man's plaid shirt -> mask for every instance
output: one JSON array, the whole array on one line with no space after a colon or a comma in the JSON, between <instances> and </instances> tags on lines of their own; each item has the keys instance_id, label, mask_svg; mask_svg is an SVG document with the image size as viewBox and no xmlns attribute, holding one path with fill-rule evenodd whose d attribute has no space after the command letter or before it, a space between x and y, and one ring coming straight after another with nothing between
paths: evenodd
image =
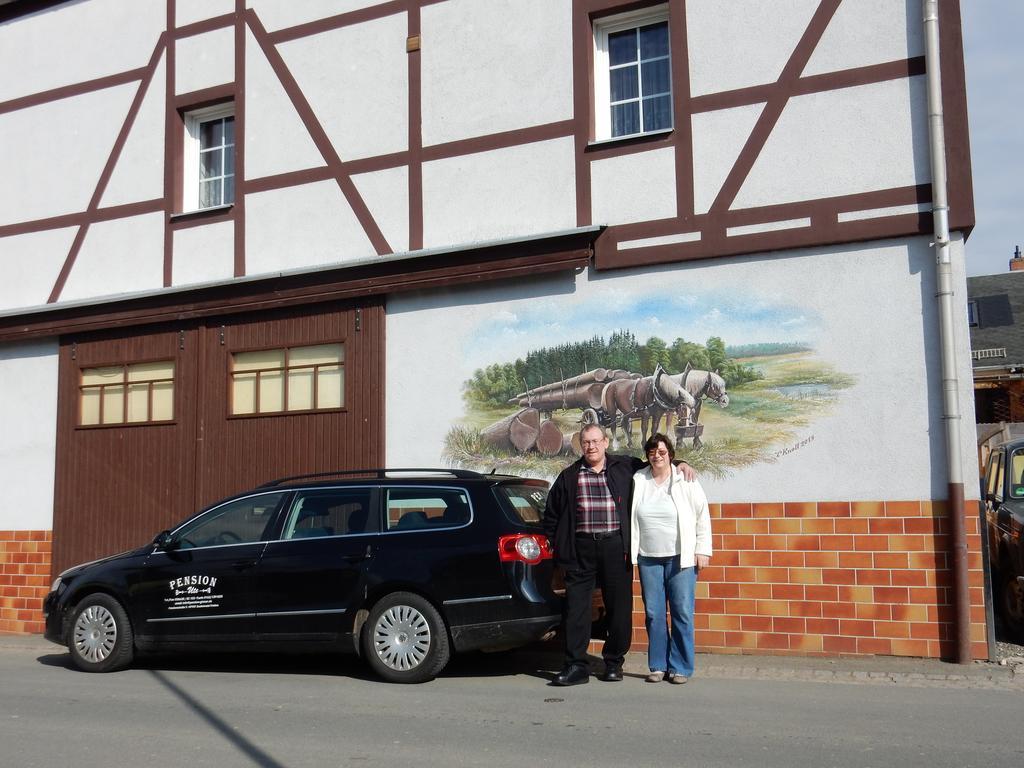
<instances>
[{"instance_id":1,"label":"man's plaid shirt","mask_svg":"<svg viewBox=\"0 0 1024 768\"><path fill-rule=\"evenodd\" d=\"M584 464L578 475L576 532L589 534L609 532L619 530L620 523L616 510L616 506L607 484L607 474L605 469L596 472Z\"/></svg>"}]
</instances>

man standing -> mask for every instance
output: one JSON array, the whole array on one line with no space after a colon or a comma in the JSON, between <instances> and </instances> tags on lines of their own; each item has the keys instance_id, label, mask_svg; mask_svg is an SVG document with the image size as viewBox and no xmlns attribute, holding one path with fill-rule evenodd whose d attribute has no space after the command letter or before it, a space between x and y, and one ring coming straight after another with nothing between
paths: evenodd
<instances>
[{"instance_id":1,"label":"man standing","mask_svg":"<svg viewBox=\"0 0 1024 768\"><path fill-rule=\"evenodd\" d=\"M639 458L606 453L610 440L602 427L592 424L583 428L580 435L583 456L560 473L549 492L544 517L545 530L554 547L556 561L563 568L566 593L564 622L566 666L553 680L553 685L570 686L589 682L587 655L591 625L591 596L595 587L600 585L605 605L608 630L602 653L605 665L602 681L621 682L624 658L630 647L632 631L632 566L629 559L630 545L629 509L633 474L646 464ZM684 464L684 472L692 478L692 470Z\"/></svg>"}]
</instances>

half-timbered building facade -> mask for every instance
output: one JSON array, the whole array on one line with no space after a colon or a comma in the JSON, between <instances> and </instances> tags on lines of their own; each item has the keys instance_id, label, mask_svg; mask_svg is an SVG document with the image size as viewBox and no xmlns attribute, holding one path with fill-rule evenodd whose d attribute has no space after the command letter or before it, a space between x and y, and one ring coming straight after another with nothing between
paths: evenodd
<instances>
[{"instance_id":1,"label":"half-timbered building facade","mask_svg":"<svg viewBox=\"0 0 1024 768\"><path fill-rule=\"evenodd\" d=\"M72 564L140 544L206 503L280 475L379 466L456 466L550 477L573 458L572 433L594 419L615 430L616 449L635 451L654 402L614 406L606 382L673 377L702 407L663 402L663 424L699 473L712 504L715 556L699 587L697 645L708 651L953 656L956 632L966 630L974 658L988 656L971 432L964 433L966 504L949 504L937 309L925 30L920 0L245 0L17 0L0 5L0 476L8 500L0 514L0 631L41 632L40 602L53 575ZM941 92L955 294L965 306L964 243L973 215L958 1L940 0ZM966 528L966 584L955 584L953 516ZM956 627L957 586L968 596L968 626ZM960 311L953 331L966 351L967 317ZM644 644L643 613L637 610L635 641ZM970 388L958 398L970 424ZM966 353L957 368L970 381Z\"/></svg>"}]
</instances>

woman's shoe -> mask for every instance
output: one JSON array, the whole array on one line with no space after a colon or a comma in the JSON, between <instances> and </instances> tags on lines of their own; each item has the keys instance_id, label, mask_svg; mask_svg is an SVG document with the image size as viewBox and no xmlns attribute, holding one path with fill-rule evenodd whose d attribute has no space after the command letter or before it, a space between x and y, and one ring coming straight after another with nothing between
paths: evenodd
<instances>
[{"instance_id":1,"label":"woman's shoe","mask_svg":"<svg viewBox=\"0 0 1024 768\"><path fill-rule=\"evenodd\" d=\"M657 670L659 671L652 671L648 674L646 678L646 682L651 683L656 683L660 682L664 679L665 675L664 671Z\"/></svg>"}]
</instances>

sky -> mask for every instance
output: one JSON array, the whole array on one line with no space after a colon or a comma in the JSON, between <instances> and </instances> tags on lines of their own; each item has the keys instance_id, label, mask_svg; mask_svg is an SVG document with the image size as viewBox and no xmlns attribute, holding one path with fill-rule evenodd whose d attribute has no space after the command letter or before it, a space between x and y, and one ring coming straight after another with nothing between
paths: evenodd
<instances>
[{"instance_id":1,"label":"sky","mask_svg":"<svg viewBox=\"0 0 1024 768\"><path fill-rule=\"evenodd\" d=\"M976 225L966 245L967 275L979 275L1006 272L1015 247L1019 244L1024 252L1024 227L1021 188L1024 169L1024 52L1020 49L1024 32L1024 0L960 0L964 41Z\"/></svg>"}]
</instances>

